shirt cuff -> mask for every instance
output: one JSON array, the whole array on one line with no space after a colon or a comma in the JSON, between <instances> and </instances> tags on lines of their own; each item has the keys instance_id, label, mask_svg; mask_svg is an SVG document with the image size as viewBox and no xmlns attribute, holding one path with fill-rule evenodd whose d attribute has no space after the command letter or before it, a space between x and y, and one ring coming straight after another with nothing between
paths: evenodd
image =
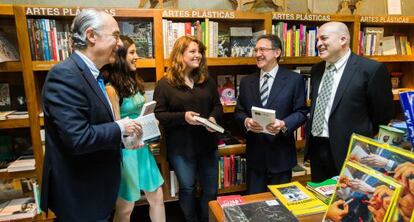
<instances>
[{"instance_id":1,"label":"shirt cuff","mask_svg":"<svg viewBox=\"0 0 414 222\"><path fill-rule=\"evenodd\" d=\"M125 130L125 128L123 124L119 121L115 121L119 127L121 132L121 139L123 137Z\"/></svg>"}]
</instances>

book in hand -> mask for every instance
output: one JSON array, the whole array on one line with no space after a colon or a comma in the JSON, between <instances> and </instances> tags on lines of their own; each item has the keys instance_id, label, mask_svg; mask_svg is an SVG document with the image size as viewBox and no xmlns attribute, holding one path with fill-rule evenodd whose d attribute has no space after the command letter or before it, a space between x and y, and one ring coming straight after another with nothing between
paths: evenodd
<instances>
[{"instance_id":1,"label":"book in hand","mask_svg":"<svg viewBox=\"0 0 414 222\"><path fill-rule=\"evenodd\" d=\"M19 219L32 218L36 215L37 211L37 206L35 202L34 198L30 197L28 198L24 198L14 199L7 202L6 201L7 205L5 203L2 209L0 207L0 221L6 221L15 220Z\"/></svg>"},{"instance_id":2,"label":"book in hand","mask_svg":"<svg viewBox=\"0 0 414 222\"><path fill-rule=\"evenodd\" d=\"M149 114L154 113L155 107L156 105L156 101L152 101L145 103L142 108L141 111L141 112L140 116L144 116Z\"/></svg>"},{"instance_id":3,"label":"book in hand","mask_svg":"<svg viewBox=\"0 0 414 222\"><path fill-rule=\"evenodd\" d=\"M217 197L217 201L222 208L230 206L233 206L243 204L244 202L241 195L229 195L225 196L219 196Z\"/></svg>"},{"instance_id":4,"label":"book in hand","mask_svg":"<svg viewBox=\"0 0 414 222\"><path fill-rule=\"evenodd\" d=\"M297 222L298 220L286 207L277 200L273 199L274 200L268 200L238 205L224 207L223 209L225 217L225 221L232 222Z\"/></svg>"},{"instance_id":5,"label":"book in hand","mask_svg":"<svg viewBox=\"0 0 414 222\"><path fill-rule=\"evenodd\" d=\"M224 133L224 128L217 124L212 122L209 120L205 118L198 116L197 117L196 115L195 120L200 123L204 126L214 130L221 133Z\"/></svg>"},{"instance_id":6,"label":"book in hand","mask_svg":"<svg viewBox=\"0 0 414 222\"><path fill-rule=\"evenodd\" d=\"M276 135L271 133L266 129L266 126L275 122L276 116L276 111L274 110L256 107L254 106L253 105L251 109L252 115L252 119L256 122L260 124L264 130L261 132L273 135Z\"/></svg>"},{"instance_id":7,"label":"book in hand","mask_svg":"<svg viewBox=\"0 0 414 222\"><path fill-rule=\"evenodd\" d=\"M322 201L317 198L309 191L298 182L294 180L294 182L284 184L276 185L269 185L268 187L273 194L296 216L305 215L315 214L320 213L326 211L327 207Z\"/></svg>"},{"instance_id":8,"label":"book in hand","mask_svg":"<svg viewBox=\"0 0 414 222\"><path fill-rule=\"evenodd\" d=\"M34 157L29 155L30 156L21 156L16 160L10 163L6 170L9 172L16 172L23 171L34 170L35 168L35 161Z\"/></svg>"},{"instance_id":9,"label":"book in hand","mask_svg":"<svg viewBox=\"0 0 414 222\"><path fill-rule=\"evenodd\" d=\"M135 121L136 121L141 125L143 133L140 139L139 136L138 136L134 134L129 136L124 136L122 140L123 143L126 149L133 149L138 147L141 143L146 143L157 140L159 139L161 135L156 118L154 113L149 114L136 118Z\"/></svg>"}]
</instances>

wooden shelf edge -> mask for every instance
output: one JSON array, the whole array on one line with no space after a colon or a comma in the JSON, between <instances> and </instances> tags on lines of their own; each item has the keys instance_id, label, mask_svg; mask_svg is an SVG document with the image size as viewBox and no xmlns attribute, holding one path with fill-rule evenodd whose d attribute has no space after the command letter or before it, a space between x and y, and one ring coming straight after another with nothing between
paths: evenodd
<instances>
[{"instance_id":1,"label":"wooden shelf edge","mask_svg":"<svg viewBox=\"0 0 414 222\"><path fill-rule=\"evenodd\" d=\"M236 144L232 145L228 145L224 147L218 149L219 155L221 156L225 156L233 154L236 155L240 154L244 154L246 150L246 145L244 144Z\"/></svg>"},{"instance_id":2,"label":"wooden shelf edge","mask_svg":"<svg viewBox=\"0 0 414 222\"><path fill-rule=\"evenodd\" d=\"M27 118L25 119L14 119L0 120L0 129L8 129L21 128L25 128L30 126L29 123L29 119Z\"/></svg>"},{"instance_id":3,"label":"wooden shelf edge","mask_svg":"<svg viewBox=\"0 0 414 222\"><path fill-rule=\"evenodd\" d=\"M0 15L14 15L13 9L13 5L11 4L0 4Z\"/></svg>"},{"instance_id":4,"label":"wooden shelf edge","mask_svg":"<svg viewBox=\"0 0 414 222\"><path fill-rule=\"evenodd\" d=\"M414 55L389 55L385 56L385 55L383 56L366 56L364 57L369 58L375 60L379 62L413 62L414 60Z\"/></svg>"},{"instance_id":5,"label":"wooden shelf edge","mask_svg":"<svg viewBox=\"0 0 414 222\"><path fill-rule=\"evenodd\" d=\"M28 170L28 171L10 172L0 172L0 179L10 179L23 178L27 178L36 177L36 173L35 170Z\"/></svg>"},{"instance_id":6,"label":"wooden shelf edge","mask_svg":"<svg viewBox=\"0 0 414 222\"><path fill-rule=\"evenodd\" d=\"M17 72L22 71L21 61L11 61L9 62L4 62L0 63L0 72Z\"/></svg>"}]
</instances>

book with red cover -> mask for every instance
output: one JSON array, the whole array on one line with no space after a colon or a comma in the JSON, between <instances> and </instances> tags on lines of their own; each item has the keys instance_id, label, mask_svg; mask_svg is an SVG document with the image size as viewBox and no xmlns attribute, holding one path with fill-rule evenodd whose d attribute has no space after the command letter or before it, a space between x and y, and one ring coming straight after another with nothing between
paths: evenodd
<instances>
[{"instance_id":1,"label":"book with red cover","mask_svg":"<svg viewBox=\"0 0 414 222\"><path fill-rule=\"evenodd\" d=\"M243 204L244 202L241 195L228 195L226 196L221 196L217 197L217 201L220 205L223 208L229 206L233 206Z\"/></svg>"}]
</instances>

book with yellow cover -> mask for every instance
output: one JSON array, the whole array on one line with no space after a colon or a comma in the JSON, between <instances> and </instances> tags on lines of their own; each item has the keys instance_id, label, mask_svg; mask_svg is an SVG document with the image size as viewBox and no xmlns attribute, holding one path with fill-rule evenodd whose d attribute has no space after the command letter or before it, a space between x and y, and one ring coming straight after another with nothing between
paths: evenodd
<instances>
[{"instance_id":1,"label":"book with yellow cover","mask_svg":"<svg viewBox=\"0 0 414 222\"><path fill-rule=\"evenodd\" d=\"M404 172L414 168L414 153L407 150L384 143L381 143L374 139L355 134L352 136L348 151L347 160L349 162L355 162L376 171L377 173L389 176L395 179L398 183L404 184L405 179L401 176ZM411 208L407 208L404 203L409 199L414 199L414 194L409 192L404 192L400 199L402 203L401 205L399 200L396 206L395 214L392 221L400 221L404 220L407 221L413 209L411 204Z\"/></svg>"},{"instance_id":2,"label":"book with yellow cover","mask_svg":"<svg viewBox=\"0 0 414 222\"><path fill-rule=\"evenodd\" d=\"M393 216L397 209L397 202L400 196L402 190L402 186L397 181L390 177L384 175L375 170L357 162L347 161L341 171L339 180L328 209L324 217L324 221L335 220L339 219L344 222L349 221L392 221Z\"/></svg>"},{"instance_id":3,"label":"book with yellow cover","mask_svg":"<svg viewBox=\"0 0 414 222\"><path fill-rule=\"evenodd\" d=\"M292 182L284 184L276 185L269 185L268 187L273 194L296 216L314 214L326 211L327 207L323 202L316 197L309 191L297 181Z\"/></svg>"}]
</instances>

